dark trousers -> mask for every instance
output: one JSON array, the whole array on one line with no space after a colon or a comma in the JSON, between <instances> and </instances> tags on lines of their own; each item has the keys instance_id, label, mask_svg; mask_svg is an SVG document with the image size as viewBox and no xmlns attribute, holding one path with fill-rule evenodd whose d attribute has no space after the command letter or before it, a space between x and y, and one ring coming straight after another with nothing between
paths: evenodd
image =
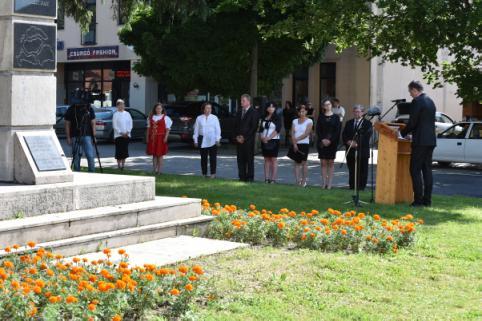
<instances>
[{"instance_id":1,"label":"dark trousers","mask_svg":"<svg viewBox=\"0 0 482 321\"><path fill-rule=\"evenodd\" d=\"M430 204L433 185L432 168L432 158L434 146L426 146L412 145L412 150L410 166L410 172L412 181L414 196L414 202L420 204Z\"/></svg>"},{"instance_id":2,"label":"dark trousers","mask_svg":"<svg viewBox=\"0 0 482 321\"><path fill-rule=\"evenodd\" d=\"M237 159L239 179L242 181L254 181L254 140L251 142L246 142L242 144L237 144Z\"/></svg>"},{"instance_id":3,"label":"dark trousers","mask_svg":"<svg viewBox=\"0 0 482 321\"><path fill-rule=\"evenodd\" d=\"M210 172L212 176L213 175L216 174L217 154L217 147L218 146L214 145L213 146L206 148L200 148L201 161L202 175L207 175L208 157L209 157Z\"/></svg>"},{"instance_id":4,"label":"dark trousers","mask_svg":"<svg viewBox=\"0 0 482 321\"><path fill-rule=\"evenodd\" d=\"M364 190L367 184L368 175L368 171L369 157L360 157L359 155L359 160L357 169L358 173L357 177L358 189L360 190ZM354 153L349 153L352 154L347 157L347 164L349 171L349 183L350 189L354 189L355 183L355 158Z\"/></svg>"}]
</instances>

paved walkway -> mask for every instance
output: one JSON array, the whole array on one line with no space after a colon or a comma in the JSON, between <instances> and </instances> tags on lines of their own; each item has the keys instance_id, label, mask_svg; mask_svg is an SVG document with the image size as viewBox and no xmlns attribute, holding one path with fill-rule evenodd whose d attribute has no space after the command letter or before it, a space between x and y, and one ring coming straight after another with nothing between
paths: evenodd
<instances>
[{"instance_id":1,"label":"paved walkway","mask_svg":"<svg viewBox=\"0 0 482 321\"><path fill-rule=\"evenodd\" d=\"M434 193L448 195L462 195L476 197L482 197L482 182L482 167L465 164L458 164L449 168L434 167ZM164 172L173 174L186 175L201 175L199 152L186 144L174 141L169 146L170 150L165 159ZM218 153L218 163L217 176L223 178L237 179L237 165L235 148L231 145L223 144ZM135 142L130 145L130 157L126 163L126 169L133 169L150 171L152 167L152 161L150 157L145 155L145 143ZM282 147L279 154L278 183L289 184L294 184L293 162L285 156L288 151ZM348 171L344 159L344 151L338 151L336 160L333 186L337 188L348 188ZM321 175L320 164L316 153L311 153L308 160L309 174L308 185L321 186ZM99 148L101 156L101 161L104 167L117 167L114 157L114 144L100 143ZM263 166L264 162L261 155L256 155L255 160L255 180L264 181ZM376 179L376 171L377 153L375 149L374 154L374 182ZM68 156L71 149L65 143L65 139L61 142ZM82 160L83 166L87 166L85 159ZM371 181L369 175L369 186Z\"/></svg>"},{"instance_id":2,"label":"paved walkway","mask_svg":"<svg viewBox=\"0 0 482 321\"><path fill-rule=\"evenodd\" d=\"M187 236L174 237L127 246L122 247L129 256L129 262L134 266L141 266L145 264L154 264L158 266L163 266L177 263L199 257L227 251L242 247L247 247L247 244ZM83 254L75 257L90 259L90 261L94 260L105 259L105 255L101 252ZM111 261L115 263L120 262L121 257L118 253L118 248L112 249L112 257Z\"/></svg>"}]
</instances>

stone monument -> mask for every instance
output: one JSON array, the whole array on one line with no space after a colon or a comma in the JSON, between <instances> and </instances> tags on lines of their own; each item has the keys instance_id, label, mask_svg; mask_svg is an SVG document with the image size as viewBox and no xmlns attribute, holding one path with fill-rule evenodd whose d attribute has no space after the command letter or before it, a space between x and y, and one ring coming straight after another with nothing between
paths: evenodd
<instances>
[{"instance_id":1,"label":"stone monument","mask_svg":"<svg viewBox=\"0 0 482 321\"><path fill-rule=\"evenodd\" d=\"M56 79L54 73L56 69L56 28L57 0L0 0L0 181L36 185L42 184L72 182L73 176L67 160L52 127L55 123L56 103Z\"/></svg>"}]
</instances>

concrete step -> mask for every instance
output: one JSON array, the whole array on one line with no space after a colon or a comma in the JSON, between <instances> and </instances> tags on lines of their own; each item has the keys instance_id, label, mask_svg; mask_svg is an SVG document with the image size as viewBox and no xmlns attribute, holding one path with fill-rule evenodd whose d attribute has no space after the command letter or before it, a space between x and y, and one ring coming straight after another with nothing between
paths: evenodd
<instances>
[{"instance_id":1,"label":"concrete step","mask_svg":"<svg viewBox=\"0 0 482 321\"><path fill-rule=\"evenodd\" d=\"M199 217L201 213L200 199L165 197L157 197L153 200L135 203L81 210L37 216L0 222L0 249L13 244L26 244L29 240L38 243L42 243L101 233L133 228L179 220Z\"/></svg>"},{"instance_id":2,"label":"concrete step","mask_svg":"<svg viewBox=\"0 0 482 321\"><path fill-rule=\"evenodd\" d=\"M87 253L96 252L104 248L114 248L156 240L183 235L203 235L209 223L213 217L207 216L198 216L186 219L180 219L173 221L112 231L99 233L42 243L38 244L37 247L43 247L57 254L61 254L65 256L72 256ZM0 251L0 257L5 255L4 251Z\"/></svg>"},{"instance_id":3,"label":"concrete step","mask_svg":"<svg viewBox=\"0 0 482 321\"><path fill-rule=\"evenodd\" d=\"M153 200L155 196L155 177L149 177L87 173L73 173L73 182L41 185L24 185L5 183L0 183L0 220L12 219L17 216L29 217L53 213L58 213L113 205L135 203Z\"/></svg>"}]
</instances>

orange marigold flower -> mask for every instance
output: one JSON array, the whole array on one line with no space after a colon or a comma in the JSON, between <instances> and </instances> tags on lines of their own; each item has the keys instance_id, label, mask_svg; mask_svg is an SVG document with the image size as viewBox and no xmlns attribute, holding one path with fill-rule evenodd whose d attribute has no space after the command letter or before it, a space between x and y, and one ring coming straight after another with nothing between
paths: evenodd
<instances>
[{"instance_id":1,"label":"orange marigold flower","mask_svg":"<svg viewBox=\"0 0 482 321\"><path fill-rule=\"evenodd\" d=\"M30 317L34 317L38 312L38 311L37 307L33 306L32 307L28 314Z\"/></svg>"},{"instance_id":2,"label":"orange marigold flower","mask_svg":"<svg viewBox=\"0 0 482 321\"><path fill-rule=\"evenodd\" d=\"M119 315L115 315L112 319L112 321L122 321L122 317Z\"/></svg>"},{"instance_id":3,"label":"orange marigold flower","mask_svg":"<svg viewBox=\"0 0 482 321\"><path fill-rule=\"evenodd\" d=\"M104 250L103 248L103 252L104 254L109 256L111 254L111 250L109 248L105 248Z\"/></svg>"},{"instance_id":4,"label":"orange marigold flower","mask_svg":"<svg viewBox=\"0 0 482 321\"><path fill-rule=\"evenodd\" d=\"M185 287L186 290L188 291L192 291L193 289L193 285L191 284L187 284Z\"/></svg>"},{"instance_id":5,"label":"orange marigold flower","mask_svg":"<svg viewBox=\"0 0 482 321\"><path fill-rule=\"evenodd\" d=\"M203 268L201 266L197 265L195 265L195 267L194 265L192 269L193 271L193 272L199 275L205 274L204 273Z\"/></svg>"},{"instance_id":6,"label":"orange marigold flower","mask_svg":"<svg viewBox=\"0 0 482 321\"><path fill-rule=\"evenodd\" d=\"M277 226L280 230L284 228L285 226L285 222L279 222L277 225Z\"/></svg>"},{"instance_id":7,"label":"orange marigold flower","mask_svg":"<svg viewBox=\"0 0 482 321\"><path fill-rule=\"evenodd\" d=\"M78 302L78 299L75 297L71 295L69 295L68 297L67 295L66 302L70 304L70 303L74 303Z\"/></svg>"},{"instance_id":8,"label":"orange marigold flower","mask_svg":"<svg viewBox=\"0 0 482 321\"><path fill-rule=\"evenodd\" d=\"M418 219L417 222L419 224L424 224L424 220L422 219Z\"/></svg>"},{"instance_id":9,"label":"orange marigold flower","mask_svg":"<svg viewBox=\"0 0 482 321\"><path fill-rule=\"evenodd\" d=\"M304 219L305 220L301 220L300 223L302 225L308 225L308 221Z\"/></svg>"},{"instance_id":10,"label":"orange marigold flower","mask_svg":"<svg viewBox=\"0 0 482 321\"><path fill-rule=\"evenodd\" d=\"M35 268L30 268L28 272L33 275L37 274L37 269Z\"/></svg>"},{"instance_id":11,"label":"orange marigold flower","mask_svg":"<svg viewBox=\"0 0 482 321\"><path fill-rule=\"evenodd\" d=\"M255 210L256 208L257 207L253 204L250 204L249 207L250 210Z\"/></svg>"},{"instance_id":12,"label":"orange marigold flower","mask_svg":"<svg viewBox=\"0 0 482 321\"><path fill-rule=\"evenodd\" d=\"M332 234L331 233L331 230L328 228L325 229L325 234L328 235Z\"/></svg>"},{"instance_id":13,"label":"orange marigold flower","mask_svg":"<svg viewBox=\"0 0 482 321\"><path fill-rule=\"evenodd\" d=\"M371 235L367 235L366 238L366 240L370 241L372 238L372 236Z\"/></svg>"},{"instance_id":14,"label":"orange marigold flower","mask_svg":"<svg viewBox=\"0 0 482 321\"><path fill-rule=\"evenodd\" d=\"M125 282L121 280L117 280L116 283L116 288L121 289L119 290L123 290L125 289L127 285L126 282Z\"/></svg>"},{"instance_id":15,"label":"orange marigold flower","mask_svg":"<svg viewBox=\"0 0 482 321\"><path fill-rule=\"evenodd\" d=\"M71 260L75 263L79 263L80 262L80 258L76 257L75 257Z\"/></svg>"},{"instance_id":16,"label":"orange marigold flower","mask_svg":"<svg viewBox=\"0 0 482 321\"><path fill-rule=\"evenodd\" d=\"M151 274L146 274L145 276L146 280L151 281L155 280L154 279L154 276Z\"/></svg>"},{"instance_id":17,"label":"orange marigold flower","mask_svg":"<svg viewBox=\"0 0 482 321\"><path fill-rule=\"evenodd\" d=\"M179 272L183 273L187 273L189 270L187 266L183 265L182 265L178 268Z\"/></svg>"},{"instance_id":18,"label":"orange marigold flower","mask_svg":"<svg viewBox=\"0 0 482 321\"><path fill-rule=\"evenodd\" d=\"M11 248L10 247L6 247L4 250L5 252L10 253L11 252Z\"/></svg>"},{"instance_id":19,"label":"orange marigold flower","mask_svg":"<svg viewBox=\"0 0 482 321\"><path fill-rule=\"evenodd\" d=\"M30 248L34 248L36 245L36 243L32 241L28 241L30 242L27 242L27 244Z\"/></svg>"},{"instance_id":20,"label":"orange marigold flower","mask_svg":"<svg viewBox=\"0 0 482 321\"><path fill-rule=\"evenodd\" d=\"M12 269L14 268L14 264L10 261L4 261L3 265L5 268Z\"/></svg>"},{"instance_id":21,"label":"orange marigold flower","mask_svg":"<svg viewBox=\"0 0 482 321\"><path fill-rule=\"evenodd\" d=\"M91 311L95 311L96 309L96 305L92 303L91 302L88 306L88 309Z\"/></svg>"},{"instance_id":22,"label":"orange marigold flower","mask_svg":"<svg viewBox=\"0 0 482 321\"><path fill-rule=\"evenodd\" d=\"M392 240L393 242L393 238L390 234L389 236L387 236L386 240L391 242Z\"/></svg>"},{"instance_id":23,"label":"orange marigold flower","mask_svg":"<svg viewBox=\"0 0 482 321\"><path fill-rule=\"evenodd\" d=\"M364 227L360 225L356 225L355 228L356 231L361 231L363 228Z\"/></svg>"},{"instance_id":24,"label":"orange marigold flower","mask_svg":"<svg viewBox=\"0 0 482 321\"><path fill-rule=\"evenodd\" d=\"M347 233L348 232L344 229L342 229L341 232L342 235L346 235Z\"/></svg>"},{"instance_id":25,"label":"orange marigold flower","mask_svg":"<svg viewBox=\"0 0 482 321\"><path fill-rule=\"evenodd\" d=\"M359 219L361 219L365 218L365 213L359 213L358 216Z\"/></svg>"},{"instance_id":26,"label":"orange marigold flower","mask_svg":"<svg viewBox=\"0 0 482 321\"><path fill-rule=\"evenodd\" d=\"M20 245L16 244L15 243L12 247L16 250L20 248Z\"/></svg>"},{"instance_id":27,"label":"orange marigold flower","mask_svg":"<svg viewBox=\"0 0 482 321\"><path fill-rule=\"evenodd\" d=\"M36 286L33 288L33 292L36 294L40 294L42 292L42 288L40 286Z\"/></svg>"},{"instance_id":28,"label":"orange marigold flower","mask_svg":"<svg viewBox=\"0 0 482 321\"><path fill-rule=\"evenodd\" d=\"M189 280L192 281L196 281L198 278L195 276L193 275L189 277Z\"/></svg>"},{"instance_id":29,"label":"orange marigold flower","mask_svg":"<svg viewBox=\"0 0 482 321\"><path fill-rule=\"evenodd\" d=\"M373 217L374 220L379 221L380 220L380 216L377 214L376 213Z\"/></svg>"},{"instance_id":30,"label":"orange marigold flower","mask_svg":"<svg viewBox=\"0 0 482 321\"><path fill-rule=\"evenodd\" d=\"M306 234L304 234L301 236L301 240L306 240Z\"/></svg>"},{"instance_id":31,"label":"orange marigold flower","mask_svg":"<svg viewBox=\"0 0 482 321\"><path fill-rule=\"evenodd\" d=\"M176 296L180 294L180 291L177 289L175 288L171 290L170 293L172 295Z\"/></svg>"}]
</instances>

